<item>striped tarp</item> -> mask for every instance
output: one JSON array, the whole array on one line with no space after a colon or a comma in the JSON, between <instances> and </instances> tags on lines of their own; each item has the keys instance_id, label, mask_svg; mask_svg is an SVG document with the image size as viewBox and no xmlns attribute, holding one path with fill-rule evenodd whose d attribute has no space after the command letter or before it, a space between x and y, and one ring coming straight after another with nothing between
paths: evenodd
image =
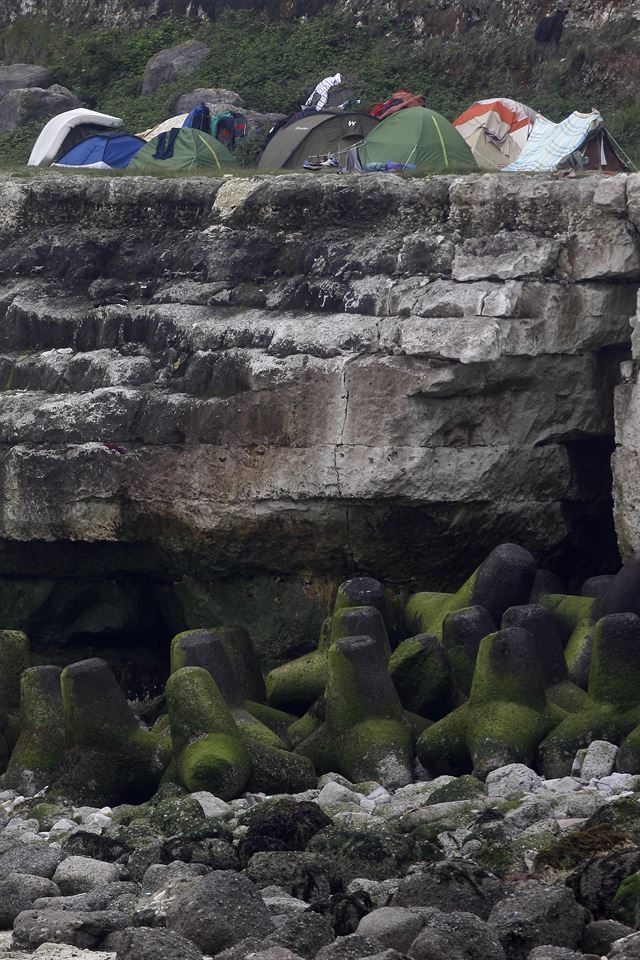
<instances>
[{"instance_id":1,"label":"striped tarp","mask_svg":"<svg viewBox=\"0 0 640 960\"><path fill-rule=\"evenodd\" d=\"M525 147L517 160L503 168L503 172L547 172L556 170L561 162L582 145L590 132L602 122L602 116L596 111L587 114L575 112L557 125L541 116L537 118Z\"/></svg>"}]
</instances>

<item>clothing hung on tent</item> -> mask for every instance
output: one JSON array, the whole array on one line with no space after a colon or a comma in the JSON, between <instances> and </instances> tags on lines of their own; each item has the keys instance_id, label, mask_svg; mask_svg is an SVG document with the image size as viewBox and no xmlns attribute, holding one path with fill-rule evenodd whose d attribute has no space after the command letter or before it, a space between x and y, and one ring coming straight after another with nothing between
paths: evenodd
<instances>
[{"instance_id":1,"label":"clothing hung on tent","mask_svg":"<svg viewBox=\"0 0 640 960\"><path fill-rule=\"evenodd\" d=\"M326 106L330 90L334 87L342 84L342 78L339 72L335 76L327 77L322 80L316 87L301 109L313 109L317 111L321 111Z\"/></svg>"}]
</instances>

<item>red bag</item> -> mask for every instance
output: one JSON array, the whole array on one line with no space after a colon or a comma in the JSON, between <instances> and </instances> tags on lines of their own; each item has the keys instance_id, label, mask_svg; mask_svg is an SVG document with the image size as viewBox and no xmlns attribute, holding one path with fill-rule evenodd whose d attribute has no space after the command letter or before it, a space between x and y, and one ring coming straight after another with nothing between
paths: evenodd
<instances>
[{"instance_id":1,"label":"red bag","mask_svg":"<svg viewBox=\"0 0 640 960\"><path fill-rule=\"evenodd\" d=\"M387 101L375 104L369 111L369 115L382 119L404 108L420 106L425 106L425 97L422 95L417 95L405 90L401 90L394 93Z\"/></svg>"}]
</instances>

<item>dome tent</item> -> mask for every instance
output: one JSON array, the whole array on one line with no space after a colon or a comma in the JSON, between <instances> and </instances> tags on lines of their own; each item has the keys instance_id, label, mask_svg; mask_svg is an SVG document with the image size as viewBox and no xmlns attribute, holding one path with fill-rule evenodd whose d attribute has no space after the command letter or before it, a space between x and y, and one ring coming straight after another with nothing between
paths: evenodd
<instances>
[{"instance_id":1,"label":"dome tent","mask_svg":"<svg viewBox=\"0 0 640 960\"><path fill-rule=\"evenodd\" d=\"M536 119L536 111L517 101L505 98L494 98L475 102L452 123L468 144L480 168L499 169L517 159L526 143Z\"/></svg>"},{"instance_id":2,"label":"dome tent","mask_svg":"<svg viewBox=\"0 0 640 960\"><path fill-rule=\"evenodd\" d=\"M121 169L127 167L137 152L145 145L145 141L138 137L118 131L111 131L87 137L76 145L59 159L53 166L101 169Z\"/></svg>"},{"instance_id":3,"label":"dome tent","mask_svg":"<svg viewBox=\"0 0 640 960\"><path fill-rule=\"evenodd\" d=\"M129 166L132 171L147 171L151 173L220 173L224 166L235 166L237 162L229 150L216 139L209 135L193 128L178 128L162 133L148 142L134 157Z\"/></svg>"},{"instance_id":4,"label":"dome tent","mask_svg":"<svg viewBox=\"0 0 640 960\"><path fill-rule=\"evenodd\" d=\"M475 172L478 168L468 145L448 120L434 111L423 107L411 107L397 112L382 121L358 149L358 156L363 167L370 163L385 163L392 162L404 165L414 165L418 173L464 173Z\"/></svg>"},{"instance_id":5,"label":"dome tent","mask_svg":"<svg viewBox=\"0 0 640 960\"><path fill-rule=\"evenodd\" d=\"M268 142L258 162L258 168L264 170L291 169L301 169L305 160L317 156L346 154L347 150L363 140L379 123L377 119L363 113L333 112L318 112L314 111L309 114L293 118L279 128Z\"/></svg>"}]
</instances>

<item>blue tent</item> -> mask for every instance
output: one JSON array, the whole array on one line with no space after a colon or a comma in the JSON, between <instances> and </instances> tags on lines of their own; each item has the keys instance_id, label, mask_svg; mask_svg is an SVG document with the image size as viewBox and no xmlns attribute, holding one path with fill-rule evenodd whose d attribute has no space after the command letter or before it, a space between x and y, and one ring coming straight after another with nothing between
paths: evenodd
<instances>
[{"instance_id":1,"label":"blue tent","mask_svg":"<svg viewBox=\"0 0 640 960\"><path fill-rule=\"evenodd\" d=\"M145 141L136 136L116 131L109 131L88 137L76 145L57 161L56 166L66 166L100 168L125 168L138 151L145 145Z\"/></svg>"}]
</instances>

